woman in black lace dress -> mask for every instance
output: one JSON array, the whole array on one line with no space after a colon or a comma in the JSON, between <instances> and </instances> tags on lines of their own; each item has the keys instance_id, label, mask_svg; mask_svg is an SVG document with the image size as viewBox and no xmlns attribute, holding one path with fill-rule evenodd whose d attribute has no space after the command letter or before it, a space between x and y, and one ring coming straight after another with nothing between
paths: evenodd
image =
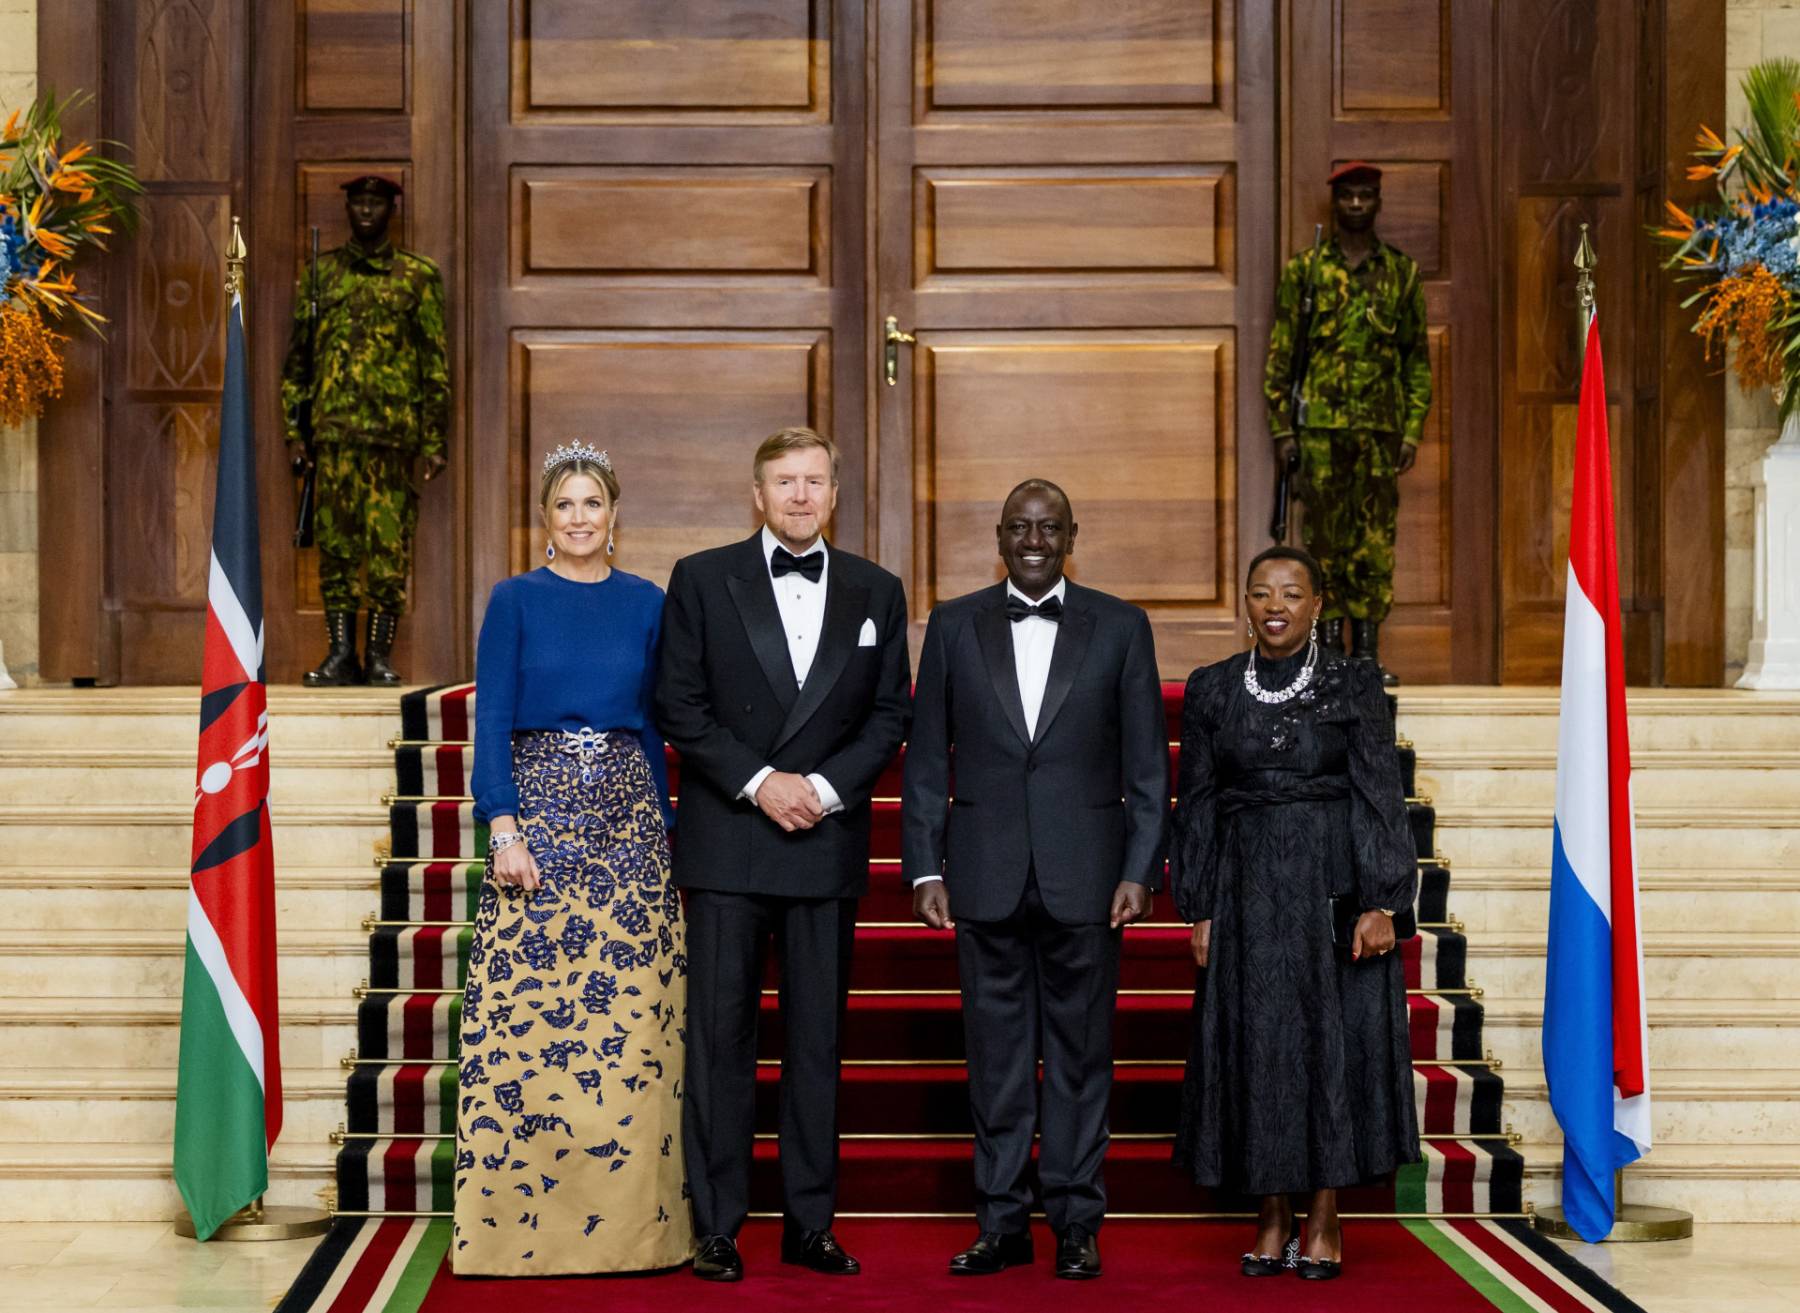
<instances>
[{"instance_id":1,"label":"woman in black lace dress","mask_svg":"<svg viewBox=\"0 0 1800 1313\"><path fill-rule=\"evenodd\" d=\"M1335 1190L1385 1176L1419 1158L1402 961L1395 954L1394 916L1413 905L1416 869L1388 704L1375 663L1322 654L1312 634L1321 605L1318 565L1305 552L1278 546L1252 561L1245 597L1255 648L1193 673L1186 686L1170 880L1181 916L1194 924L1192 947L1201 972L1175 1159L1200 1185L1262 1197L1258 1236L1241 1269L1252 1277L1294 1270L1311 1280L1338 1276L1343 1258ZM1298 1240L1290 1194L1310 1195L1304 1245Z\"/></svg>"}]
</instances>

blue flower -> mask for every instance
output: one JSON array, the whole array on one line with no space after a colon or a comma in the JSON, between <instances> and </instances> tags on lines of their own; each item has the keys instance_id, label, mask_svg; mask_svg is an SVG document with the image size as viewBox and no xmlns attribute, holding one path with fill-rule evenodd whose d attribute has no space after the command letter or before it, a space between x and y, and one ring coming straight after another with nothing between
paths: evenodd
<instances>
[{"instance_id":1,"label":"blue flower","mask_svg":"<svg viewBox=\"0 0 1800 1313\"><path fill-rule=\"evenodd\" d=\"M550 941L546 930L539 928L522 936L519 943L519 954L529 966L540 971L550 969L556 963L556 948Z\"/></svg>"},{"instance_id":2,"label":"blue flower","mask_svg":"<svg viewBox=\"0 0 1800 1313\"><path fill-rule=\"evenodd\" d=\"M565 923L560 939L564 954L570 961L582 959L597 937L595 922L577 914L571 914Z\"/></svg>"},{"instance_id":3,"label":"blue flower","mask_svg":"<svg viewBox=\"0 0 1800 1313\"><path fill-rule=\"evenodd\" d=\"M523 1108L522 1090L520 1081L509 1081L493 1087L494 1096L502 1109L510 1113L520 1113Z\"/></svg>"}]
</instances>

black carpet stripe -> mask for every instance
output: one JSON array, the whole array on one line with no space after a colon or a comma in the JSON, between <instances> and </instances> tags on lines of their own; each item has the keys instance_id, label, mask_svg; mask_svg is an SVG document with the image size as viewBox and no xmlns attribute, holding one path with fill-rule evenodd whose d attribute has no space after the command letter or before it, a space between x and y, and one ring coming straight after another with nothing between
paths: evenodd
<instances>
[{"instance_id":1,"label":"black carpet stripe","mask_svg":"<svg viewBox=\"0 0 1800 1313\"><path fill-rule=\"evenodd\" d=\"M363 1219L338 1218L319 1244L282 1300L275 1308L274 1313L307 1313L331 1279L363 1226L373 1223Z\"/></svg>"},{"instance_id":2,"label":"black carpet stripe","mask_svg":"<svg viewBox=\"0 0 1800 1313\"><path fill-rule=\"evenodd\" d=\"M1648 1313L1645 1309L1549 1239L1537 1233L1529 1221L1510 1220L1499 1222L1499 1226L1533 1254L1612 1313Z\"/></svg>"}]
</instances>

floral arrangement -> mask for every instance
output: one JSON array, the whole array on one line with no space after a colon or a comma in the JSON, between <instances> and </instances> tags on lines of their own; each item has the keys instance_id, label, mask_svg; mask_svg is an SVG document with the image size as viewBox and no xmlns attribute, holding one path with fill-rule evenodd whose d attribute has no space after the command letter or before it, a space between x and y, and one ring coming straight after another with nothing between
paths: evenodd
<instances>
[{"instance_id":1,"label":"floral arrangement","mask_svg":"<svg viewBox=\"0 0 1800 1313\"><path fill-rule=\"evenodd\" d=\"M47 92L22 112L14 111L0 131L0 424L15 425L41 413L45 403L62 393L63 352L69 337L54 327L69 311L96 332L104 318L79 299L71 264L85 245L103 248L114 223L129 231L137 217L131 197L143 190L128 164L97 154L88 142L62 149L61 118L79 99L58 99Z\"/></svg>"}]
</instances>

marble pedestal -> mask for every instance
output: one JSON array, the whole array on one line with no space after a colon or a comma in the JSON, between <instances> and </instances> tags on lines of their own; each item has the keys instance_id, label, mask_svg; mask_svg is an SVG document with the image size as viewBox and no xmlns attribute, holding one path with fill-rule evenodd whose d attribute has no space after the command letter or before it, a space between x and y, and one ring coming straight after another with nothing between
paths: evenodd
<instances>
[{"instance_id":1,"label":"marble pedestal","mask_svg":"<svg viewBox=\"0 0 1800 1313\"><path fill-rule=\"evenodd\" d=\"M1747 689L1800 689L1800 411L1787 417L1778 441L1765 453L1755 477L1755 556L1753 628L1746 668L1736 687Z\"/></svg>"}]
</instances>

